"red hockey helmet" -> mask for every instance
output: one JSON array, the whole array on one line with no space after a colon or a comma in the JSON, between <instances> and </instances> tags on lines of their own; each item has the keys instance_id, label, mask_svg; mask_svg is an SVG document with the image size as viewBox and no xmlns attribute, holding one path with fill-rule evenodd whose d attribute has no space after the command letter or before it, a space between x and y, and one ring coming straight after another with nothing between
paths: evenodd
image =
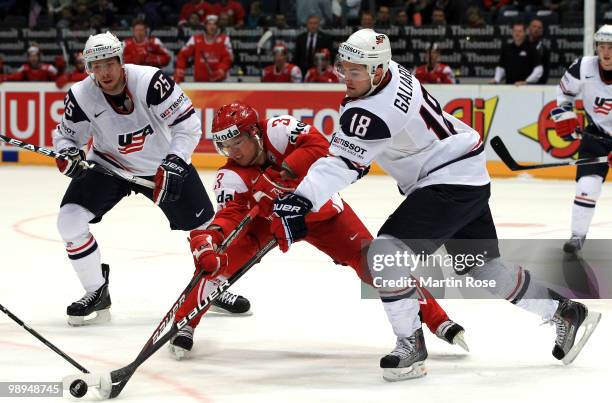
<instances>
[{"instance_id":1,"label":"red hockey helmet","mask_svg":"<svg viewBox=\"0 0 612 403\"><path fill-rule=\"evenodd\" d=\"M259 134L259 128L257 124L259 119L256 111L251 106L239 101L235 101L219 108L215 114L212 124L212 140L218 152L223 155L228 156L223 143L236 137L243 133L255 137L260 143Z\"/></svg>"}]
</instances>

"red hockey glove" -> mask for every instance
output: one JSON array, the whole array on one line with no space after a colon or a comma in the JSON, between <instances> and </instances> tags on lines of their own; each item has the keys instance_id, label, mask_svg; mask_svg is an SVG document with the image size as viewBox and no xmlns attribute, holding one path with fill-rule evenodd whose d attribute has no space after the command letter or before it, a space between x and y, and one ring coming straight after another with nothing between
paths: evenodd
<instances>
[{"instance_id":1,"label":"red hockey glove","mask_svg":"<svg viewBox=\"0 0 612 403\"><path fill-rule=\"evenodd\" d=\"M224 253L218 253L217 250L224 238L220 231L214 230L193 230L190 234L190 247L194 259L194 263L197 271L203 271L208 277L215 277L218 272L228 264L228 256Z\"/></svg>"},{"instance_id":2,"label":"red hockey glove","mask_svg":"<svg viewBox=\"0 0 612 403\"><path fill-rule=\"evenodd\" d=\"M570 104L566 104L556 108L551 111L551 118L555 123L555 130L558 136L567 141L572 141L579 138L576 132L578 128L578 123L577 116L573 110L573 106Z\"/></svg>"},{"instance_id":3,"label":"red hockey glove","mask_svg":"<svg viewBox=\"0 0 612 403\"><path fill-rule=\"evenodd\" d=\"M274 200L273 206L273 210L275 214L271 226L271 230L275 237L282 252L287 252L291 244L303 238L307 235L307 229L305 217L312 208L312 203L307 199L294 193L289 193Z\"/></svg>"},{"instance_id":4,"label":"red hockey glove","mask_svg":"<svg viewBox=\"0 0 612 403\"><path fill-rule=\"evenodd\" d=\"M85 159L85 155L84 151L75 147L71 147L60 150L59 153L69 158L66 160L56 159L56 164L60 172L67 176L71 178L78 178L83 177L86 173L87 169L83 163L82 163Z\"/></svg>"},{"instance_id":5,"label":"red hockey glove","mask_svg":"<svg viewBox=\"0 0 612 403\"><path fill-rule=\"evenodd\" d=\"M272 203L274 199L286 193L294 191L297 184L295 181L289 181L281 178L281 173L269 166L258 178L252 188L253 196L260 206L259 215L263 217L269 217L272 213Z\"/></svg>"},{"instance_id":6,"label":"red hockey glove","mask_svg":"<svg viewBox=\"0 0 612 403\"><path fill-rule=\"evenodd\" d=\"M189 174L189 165L179 157L173 154L169 154L162 162L158 169L154 178L155 186L153 194L153 199L155 204L158 205L164 202L172 202L178 200L181 194L184 178Z\"/></svg>"}]
</instances>

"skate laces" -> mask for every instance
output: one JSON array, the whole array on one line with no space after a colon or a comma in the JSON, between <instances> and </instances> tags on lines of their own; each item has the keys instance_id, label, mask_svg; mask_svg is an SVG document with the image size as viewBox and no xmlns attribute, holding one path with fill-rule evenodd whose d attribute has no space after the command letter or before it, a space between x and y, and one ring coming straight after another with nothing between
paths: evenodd
<instances>
[{"instance_id":1,"label":"skate laces","mask_svg":"<svg viewBox=\"0 0 612 403\"><path fill-rule=\"evenodd\" d=\"M404 359L414 354L416 350L416 336L409 336L411 337L398 338L396 346L394 350L389 354L391 355L400 357L400 359Z\"/></svg>"},{"instance_id":2,"label":"skate laces","mask_svg":"<svg viewBox=\"0 0 612 403\"><path fill-rule=\"evenodd\" d=\"M565 321L561 316L557 315L554 315L550 322L554 323L556 327L556 329L557 337L555 343L560 346L562 346L565 341L566 334L567 330L567 325Z\"/></svg>"},{"instance_id":3,"label":"skate laces","mask_svg":"<svg viewBox=\"0 0 612 403\"><path fill-rule=\"evenodd\" d=\"M226 304L231 305L233 305L236 301L239 295L234 294L228 291L224 291L219 298L219 301Z\"/></svg>"},{"instance_id":4,"label":"skate laces","mask_svg":"<svg viewBox=\"0 0 612 403\"><path fill-rule=\"evenodd\" d=\"M178 337L181 336L186 337L193 338L194 328L188 325L178 331L176 336Z\"/></svg>"},{"instance_id":5,"label":"skate laces","mask_svg":"<svg viewBox=\"0 0 612 403\"><path fill-rule=\"evenodd\" d=\"M86 306L91 302L97 298L97 291L93 291L95 292L86 292L86 294L79 300L75 302L78 304L82 304L80 305Z\"/></svg>"},{"instance_id":6,"label":"skate laces","mask_svg":"<svg viewBox=\"0 0 612 403\"><path fill-rule=\"evenodd\" d=\"M454 325L454 321L448 320L438 326L435 333L440 338L445 338L445 335L448 330Z\"/></svg>"}]
</instances>

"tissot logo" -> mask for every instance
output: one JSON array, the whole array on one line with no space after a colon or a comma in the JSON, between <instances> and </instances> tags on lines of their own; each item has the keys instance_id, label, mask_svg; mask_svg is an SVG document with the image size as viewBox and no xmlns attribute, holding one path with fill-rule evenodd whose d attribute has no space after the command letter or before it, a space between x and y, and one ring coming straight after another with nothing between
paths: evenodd
<instances>
[{"instance_id":1,"label":"tissot logo","mask_svg":"<svg viewBox=\"0 0 612 403\"><path fill-rule=\"evenodd\" d=\"M140 151L144 148L144 144L147 136L153 134L153 130L151 125L147 125L147 126L141 129L131 133L124 134L120 134L118 137L119 148L118 149L121 154L127 154L136 152Z\"/></svg>"}]
</instances>

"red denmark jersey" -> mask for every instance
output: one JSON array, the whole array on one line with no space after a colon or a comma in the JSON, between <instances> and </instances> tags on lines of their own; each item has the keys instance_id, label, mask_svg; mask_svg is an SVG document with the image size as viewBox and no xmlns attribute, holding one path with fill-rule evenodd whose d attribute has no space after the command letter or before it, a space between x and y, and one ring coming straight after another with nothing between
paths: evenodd
<instances>
[{"instance_id":1,"label":"red denmark jersey","mask_svg":"<svg viewBox=\"0 0 612 403\"><path fill-rule=\"evenodd\" d=\"M52 65L43 63L38 66L38 68L34 69L28 64L26 63L19 68L17 72L10 74L6 75L5 78L6 81L55 81L57 74L57 69Z\"/></svg>"},{"instance_id":2,"label":"red denmark jersey","mask_svg":"<svg viewBox=\"0 0 612 403\"><path fill-rule=\"evenodd\" d=\"M196 13L199 15L201 21L204 21L207 15L212 14L219 15L220 10L217 4L212 4L205 1L196 5L191 1L183 5L180 12L179 20L179 24L186 23L188 19L191 14Z\"/></svg>"},{"instance_id":3,"label":"red denmark jersey","mask_svg":"<svg viewBox=\"0 0 612 403\"><path fill-rule=\"evenodd\" d=\"M192 36L178 54L176 66L177 69L186 69L189 59L193 59L194 67L194 77L195 81L221 81L225 79L232 63L232 57L228 50L231 49L228 36L224 34L218 34L211 40L207 40L202 33ZM211 74L218 70L222 70L224 74L220 77L211 77Z\"/></svg>"},{"instance_id":4,"label":"red denmark jersey","mask_svg":"<svg viewBox=\"0 0 612 403\"><path fill-rule=\"evenodd\" d=\"M167 49L164 47L162 42L157 38L153 36L149 36L142 42L136 42L133 37L125 40L124 58L124 62L141 65L147 65L160 68L165 66L170 62L171 56Z\"/></svg>"},{"instance_id":5,"label":"red denmark jersey","mask_svg":"<svg viewBox=\"0 0 612 403\"><path fill-rule=\"evenodd\" d=\"M287 115L281 116L260 121L259 125L262 129L261 134L264 151L271 166L280 171L284 162L297 177L296 184L303 178L314 161L327 155L329 144L328 140L313 127ZM212 224L220 226L225 234L230 233L250 209L257 203L253 197L253 186L263 171L262 167L258 166L243 167L229 159L227 163L217 171L214 188L217 202L217 212ZM307 222L315 222L325 220L338 214L345 208L339 195L335 194L318 212L307 215Z\"/></svg>"},{"instance_id":6,"label":"red denmark jersey","mask_svg":"<svg viewBox=\"0 0 612 403\"><path fill-rule=\"evenodd\" d=\"M324 71L320 71L317 67L313 67L308 70L305 78L305 82L333 83L338 83L340 78L335 74L334 69L329 65Z\"/></svg>"},{"instance_id":7,"label":"red denmark jersey","mask_svg":"<svg viewBox=\"0 0 612 403\"><path fill-rule=\"evenodd\" d=\"M295 65L290 63L286 63L283 68L279 71L277 70L275 65L270 65L264 68L262 72L262 77L261 82L291 82L298 83L302 81L302 74L300 69Z\"/></svg>"},{"instance_id":8,"label":"red denmark jersey","mask_svg":"<svg viewBox=\"0 0 612 403\"><path fill-rule=\"evenodd\" d=\"M78 82L88 77L88 75L85 71L81 72L75 70L70 73L65 73L59 76L56 81L57 88L61 88L70 82Z\"/></svg>"},{"instance_id":9,"label":"red denmark jersey","mask_svg":"<svg viewBox=\"0 0 612 403\"><path fill-rule=\"evenodd\" d=\"M427 65L423 65L419 66L415 69L413 74L421 83L440 84L455 84L455 78L451 68L445 64L439 63L434 66L433 70L428 70Z\"/></svg>"}]
</instances>

